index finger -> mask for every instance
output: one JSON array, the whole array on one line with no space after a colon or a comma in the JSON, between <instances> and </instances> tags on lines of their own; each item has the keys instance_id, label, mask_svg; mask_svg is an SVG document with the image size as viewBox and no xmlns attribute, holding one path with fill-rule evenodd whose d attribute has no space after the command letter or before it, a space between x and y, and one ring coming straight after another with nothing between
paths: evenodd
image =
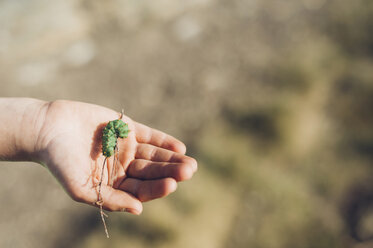
<instances>
[{"instance_id":1,"label":"index finger","mask_svg":"<svg viewBox=\"0 0 373 248\"><path fill-rule=\"evenodd\" d=\"M176 152L180 153L185 154L186 150L186 147L184 143L170 135L158 130L149 127L137 122L134 122L134 126L135 130L136 138L139 143L144 143L149 144L166 149Z\"/></svg>"}]
</instances>

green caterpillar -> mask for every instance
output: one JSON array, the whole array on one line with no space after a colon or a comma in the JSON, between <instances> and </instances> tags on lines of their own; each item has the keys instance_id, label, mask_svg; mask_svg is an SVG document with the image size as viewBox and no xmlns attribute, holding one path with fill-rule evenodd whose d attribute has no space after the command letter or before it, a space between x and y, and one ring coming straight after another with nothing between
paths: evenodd
<instances>
[{"instance_id":1,"label":"green caterpillar","mask_svg":"<svg viewBox=\"0 0 373 248\"><path fill-rule=\"evenodd\" d=\"M102 142L102 151L104 156L107 157L111 157L114 153L115 148L117 144L117 139L120 138L127 138L130 130L128 129L128 125L121 120L119 118L118 120L110 121L106 126L103 131Z\"/></svg>"}]
</instances>

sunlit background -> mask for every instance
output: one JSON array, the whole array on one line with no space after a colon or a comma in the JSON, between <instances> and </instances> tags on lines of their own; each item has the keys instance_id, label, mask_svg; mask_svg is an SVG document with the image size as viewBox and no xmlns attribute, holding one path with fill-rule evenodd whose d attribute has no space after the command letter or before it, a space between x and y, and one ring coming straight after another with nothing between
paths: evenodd
<instances>
[{"instance_id":1,"label":"sunlit background","mask_svg":"<svg viewBox=\"0 0 373 248\"><path fill-rule=\"evenodd\" d=\"M131 247L276 248L300 247L305 248L348 247L358 248L373 247L373 0L151 0L57 0L0 0L0 96L26 96L47 100L68 99L98 104L120 111L123 107L126 114L136 120L169 133L183 140L188 145L188 153L199 161L199 171L192 180L180 184L178 190L169 197L145 203L143 215L137 217L122 213L109 213L108 225L111 238L106 240L98 209L72 201L48 171L40 165L29 163L0 163L0 247L91 247Z\"/></svg>"}]
</instances>

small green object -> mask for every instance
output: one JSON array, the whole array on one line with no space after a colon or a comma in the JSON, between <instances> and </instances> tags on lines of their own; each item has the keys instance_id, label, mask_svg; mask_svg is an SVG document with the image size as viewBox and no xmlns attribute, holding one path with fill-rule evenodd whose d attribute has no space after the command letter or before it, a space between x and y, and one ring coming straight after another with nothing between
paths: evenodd
<instances>
[{"instance_id":1,"label":"small green object","mask_svg":"<svg viewBox=\"0 0 373 248\"><path fill-rule=\"evenodd\" d=\"M114 150L117 143L117 139L120 138L127 138L129 132L128 125L121 120L119 118L118 120L110 121L106 126L103 131L102 142L102 150L103 154L105 157L109 157L113 155L114 154Z\"/></svg>"}]
</instances>

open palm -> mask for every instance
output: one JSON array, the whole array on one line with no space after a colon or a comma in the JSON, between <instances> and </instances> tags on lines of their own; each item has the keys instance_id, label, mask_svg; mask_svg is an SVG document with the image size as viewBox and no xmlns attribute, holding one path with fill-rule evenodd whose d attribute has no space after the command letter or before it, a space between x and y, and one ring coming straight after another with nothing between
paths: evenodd
<instances>
[{"instance_id":1,"label":"open palm","mask_svg":"<svg viewBox=\"0 0 373 248\"><path fill-rule=\"evenodd\" d=\"M103 174L101 192L104 208L111 211L126 211L136 214L140 214L142 210L142 202L165 196L174 191L177 185L175 182L190 179L197 168L197 164L194 159L185 155L185 145L171 136L131 120L129 117L123 116L122 120L128 124L130 130L128 138L118 139L118 151L115 175L111 173L114 163L114 156L110 157L104 167L103 163L105 158L101 151L101 133L108 121L118 119L119 113L103 107L86 103L67 101L56 101L49 104L45 117L44 124L42 128L36 145L41 154L41 159L55 176L73 199L82 202L93 204L99 199L97 190L103 168Z\"/></svg>"}]
</instances>

